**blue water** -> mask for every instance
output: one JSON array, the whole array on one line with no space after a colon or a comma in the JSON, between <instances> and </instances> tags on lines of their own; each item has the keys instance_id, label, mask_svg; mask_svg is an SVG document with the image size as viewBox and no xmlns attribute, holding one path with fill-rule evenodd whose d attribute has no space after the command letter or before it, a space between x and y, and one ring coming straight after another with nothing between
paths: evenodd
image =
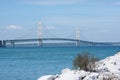
<instances>
[{"instance_id":1,"label":"blue water","mask_svg":"<svg viewBox=\"0 0 120 80\"><path fill-rule=\"evenodd\" d=\"M120 51L120 47L116 46L112 47L105 46L107 47L51 47L33 48L0 48L0 80L37 80L40 76L50 74L55 74L60 73L61 70L67 67L70 68L72 68L72 62L74 58L78 53L86 51L89 52L94 55L100 57L100 59L102 59L108 56L109 56L113 55L119 51Z\"/></svg>"}]
</instances>

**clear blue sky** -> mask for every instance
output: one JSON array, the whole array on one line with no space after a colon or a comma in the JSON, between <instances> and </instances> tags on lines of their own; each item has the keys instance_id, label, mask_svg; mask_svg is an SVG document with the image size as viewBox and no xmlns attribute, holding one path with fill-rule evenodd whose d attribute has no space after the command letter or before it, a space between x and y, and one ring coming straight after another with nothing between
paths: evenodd
<instances>
[{"instance_id":1,"label":"clear blue sky","mask_svg":"<svg viewBox=\"0 0 120 80\"><path fill-rule=\"evenodd\" d=\"M120 41L120 36L119 38L120 32L120 0L0 0L0 39L10 39L29 38L36 38L37 36L37 24L40 20L43 24L43 37L66 37L75 38L75 31L76 27L80 27L80 31L81 33L80 35L82 40L97 41Z\"/></svg>"}]
</instances>

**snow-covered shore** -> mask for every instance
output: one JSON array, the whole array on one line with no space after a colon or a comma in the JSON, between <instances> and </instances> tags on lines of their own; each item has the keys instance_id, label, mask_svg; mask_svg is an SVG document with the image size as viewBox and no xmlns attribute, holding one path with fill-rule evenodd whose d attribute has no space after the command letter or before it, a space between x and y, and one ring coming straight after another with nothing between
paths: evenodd
<instances>
[{"instance_id":1,"label":"snow-covered shore","mask_svg":"<svg viewBox=\"0 0 120 80\"><path fill-rule=\"evenodd\" d=\"M119 52L113 56L108 57L102 60L99 60L101 61L94 63L98 66L95 67L95 72L91 72L82 70L71 70L67 68L62 70L61 73L62 74L57 75L59 74L55 75L48 75L40 77L38 80L120 80L120 52Z\"/></svg>"}]
</instances>

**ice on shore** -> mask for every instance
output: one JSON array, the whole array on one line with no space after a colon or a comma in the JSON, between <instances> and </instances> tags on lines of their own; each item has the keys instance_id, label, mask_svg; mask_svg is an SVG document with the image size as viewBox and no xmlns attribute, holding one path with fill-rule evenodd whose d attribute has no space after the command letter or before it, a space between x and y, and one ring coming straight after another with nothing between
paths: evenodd
<instances>
[{"instance_id":1,"label":"ice on shore","mask_svg":"<svg viewBox=\"0 0 120 80\"><path fill-rule=\"evenodd\" d=\"M97 67L96 65L95 70L97 71L93 72L90 72L82 70L71 70L67 68L62 70L61 73L62 74L56 75L48 75L40 77L38 80L120 80L120 52L119 52L113 56L111 56L99 61L100 62L96 62Z\"/></svg>"}]
</instances>

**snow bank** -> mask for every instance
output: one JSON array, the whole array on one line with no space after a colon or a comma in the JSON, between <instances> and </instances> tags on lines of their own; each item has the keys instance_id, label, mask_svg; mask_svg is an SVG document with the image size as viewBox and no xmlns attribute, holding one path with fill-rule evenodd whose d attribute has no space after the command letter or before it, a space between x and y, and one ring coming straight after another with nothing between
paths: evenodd
<instances>
[{"instance_id":1,"label":"snow bank","mask_svg":"<svg viewBox=\"0 0 120 80\"><path fill-rule=\"evenodd\" d=\"M120 52L119 52L113 56L108 57L103 60L99 60L101 61L94 63L98 66L95 67L96 72L87 72L83 70L71 70L67 68L62 70L60 75L48 75L40 77L38 80L120 80L120 76L119 78L120 74Z\"/></svg>"}]
</instances>

